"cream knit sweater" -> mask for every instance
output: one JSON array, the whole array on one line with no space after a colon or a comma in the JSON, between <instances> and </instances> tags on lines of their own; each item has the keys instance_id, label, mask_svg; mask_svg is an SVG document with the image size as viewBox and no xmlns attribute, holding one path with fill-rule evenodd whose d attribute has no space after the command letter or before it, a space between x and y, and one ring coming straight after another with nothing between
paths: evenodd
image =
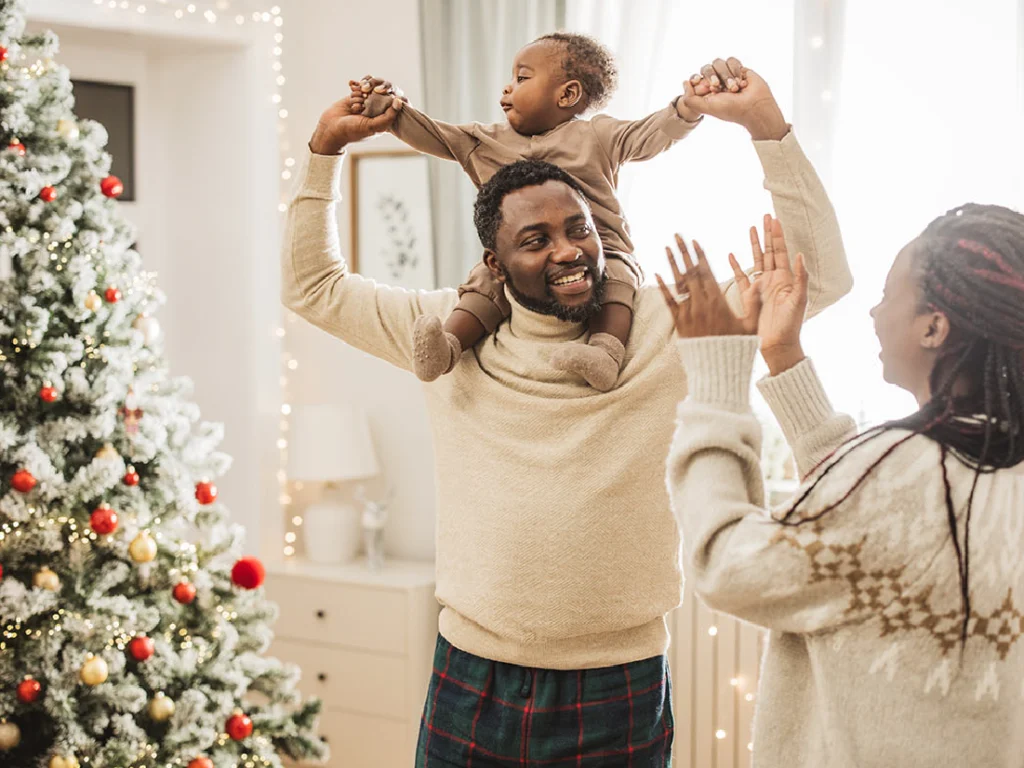
<instances>
[{"instance_id":1,"label":"cream knit sweater","mask_svg":"<svg viewBox=\"0 0 1024 768\"><path fill-rule=\"evenodd\" d=\"M938 445L917 436L895 450L844 503L818 519L793 526L779 523L792 504L771 512L765 509L759 462L761 432L749 404L750 376L758 341L747 336L679 341L691 392L678 409L678 424L668 463L668 485L683 534L685 574L707 605L772 630L763 663L754 728L754 765L758 768L847 768L961 766L1020 768L1024 763L1024 646L1021 641L1024 586L1024 465L981 476L970 522L972 622L962 664L960 660L961 606L955 554L947 519ZM809 360L759 385L793 447L803 475L855 433L852 419L834 413ZM827 475L798 510L794 519L805 519L844 496L869 465L907 433L902 431L841 448L842 464ZM974 473L952 457L946 461L963 542L963 512Z\"/></svg>"},{"instance_id":2,"label":"cream knit sweater","mask_svg":"<svg viewBox=\"0 0 1024 768\"><path fill-rule=\"evenodd\" d=\"M442 605L440 632L456 647L488 659L551 669L593 668L664 654L669 640L664 616L681 602L680 539L664 483L664 462L672 432L671 413L686 392L673 339L672 320L656 288L642 288L637 297L634 323L619 386L603 395L549 364L550 354L562 343L587 343L587 328L513 306L511 319L462 358L452 373L424 387L434 433L437 481L437 597ZM308 321L352 345L404 369L411 369L412 323L423 312L446 317L458 300L455 290L415 292L380 285L349 272L340 252L335 218L342 158L308 155L298 173L297 190L289 209L282 253L283 303ZM840 299L851 283L835 215L816 175L791 134L779 142L755 142L776 208L792 248L805 253L811 278L812 312Z\"/></svg>"}]
</instances>

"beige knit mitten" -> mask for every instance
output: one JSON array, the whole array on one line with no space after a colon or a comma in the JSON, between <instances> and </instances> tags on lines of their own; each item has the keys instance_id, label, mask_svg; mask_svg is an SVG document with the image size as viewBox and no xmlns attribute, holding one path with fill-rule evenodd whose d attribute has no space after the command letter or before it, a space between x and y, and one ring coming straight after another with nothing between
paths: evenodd
<instances>
[{"instance_id":1,"label":"beige knit mitten","mask_svg":"<svg viewBox=\"0 0 1024 768\"><path fill-rule=\"evenodd\" d=\"M607 392L613 388L619 376L625 355L624 345L614 336L604 333L593 334L588 344L568 343L561 346L551 357L551 363L555 368L581 376L590 386L602 392Z\"/></svg>"},{"instance_id":2,"label":"beige knit mitten","mask_svg":"<svg viewBox=\"0 0 1024 768\"><path fill-rule=\"evenodd\" d=\"M445 332L440 319L436 316L422 315L415 320L413 330L413 369L418 378L425 382L430 382L453 370L462 353L461 343L453 334Z\"/></svg>"}]
</instances>

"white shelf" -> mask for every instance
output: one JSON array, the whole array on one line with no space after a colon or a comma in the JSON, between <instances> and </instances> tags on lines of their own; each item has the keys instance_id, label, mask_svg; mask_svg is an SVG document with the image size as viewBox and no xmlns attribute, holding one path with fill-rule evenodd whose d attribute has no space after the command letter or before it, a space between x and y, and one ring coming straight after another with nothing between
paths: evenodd
<instances>
[{"instance_id":1,"label":"white shelf","mask_svg":"<svg viewBox=\"0 0 1024 768\"><path fill-rule=\"evenodd\" d=\"M372 570L368 568L364 559L360 558L352 563L343 565L328 565L312 563L298 559L268 565L268 571L273 574L296 576L330 582L354 584L375 587L403 589L432 585L435 580L435 563L430 561L386 560L381 570Z\"/></svg>"}]
</instances>

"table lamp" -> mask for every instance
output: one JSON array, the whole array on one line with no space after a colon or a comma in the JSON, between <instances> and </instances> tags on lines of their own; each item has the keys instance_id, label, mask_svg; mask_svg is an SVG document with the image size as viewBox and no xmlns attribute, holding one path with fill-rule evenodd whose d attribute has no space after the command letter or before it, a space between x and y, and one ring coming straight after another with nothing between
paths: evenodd
<instances>
[{"instance_id":1,"label":"table lamp","mask_svg":"<svg viewBox=\"0 0 1024 768\"><path fill-rule=\"evenodd\" d=\"M324 484L324 494L305 510L303 523L306 558L313 562L336 564L349 562L357 555L362 537L361 512L351 503L336 498L336 490L341 483L366 479L377 476L379 469L365 412L349 406L335 405L295 406L292 413L289 435L288 475L290 480Z\"/></svg>"}]
</instances>

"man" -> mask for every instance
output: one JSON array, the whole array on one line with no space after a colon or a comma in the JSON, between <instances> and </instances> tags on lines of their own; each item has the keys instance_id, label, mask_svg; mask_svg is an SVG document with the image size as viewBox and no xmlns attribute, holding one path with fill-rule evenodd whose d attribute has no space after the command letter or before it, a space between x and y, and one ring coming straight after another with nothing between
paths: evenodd
<instances>
[{"instance_id":1,"label":"man","mask_svg":"<svg viewBox=\"0 0 1024 768\"><path fill-rule=\"evenodd\" d=\"M674 408L687 394L667 314L657 287L641 288L620 384L604 395L550 364L549 356L563 344L587 343L587 319L598 305L604 258L588 206L572 179L553 166L528 160L502 169L480 190L475 215L487 265L505 285L513 308L510 320L458 362L455 371L425 388L434 434L437 472L437 597L442 606L439 637L420 735L417 765L663 766L669 762L672 722L666 652L669 640L665 616L681 602L680 541L664 483L664 461L672 434ZM310 145L288 213L282 260L284 304L310 322L354 346L411 371L413 323L422 314L447 316L458 300L455 290L416 292L382 286L349 272L341 256L334 218L344 150L350 144L386 129L403 105L397 97L386 114L366 119L350 96L324 111ZM852 284L832 206L763 79L746 69L747 86L739 93L720 91L701 97L686 83L686 107L748 128L791 249L807 256L812 314L835 302ZM716 60L704 73L726 82L735 60Z\"/></svg>"}]
</instances>

